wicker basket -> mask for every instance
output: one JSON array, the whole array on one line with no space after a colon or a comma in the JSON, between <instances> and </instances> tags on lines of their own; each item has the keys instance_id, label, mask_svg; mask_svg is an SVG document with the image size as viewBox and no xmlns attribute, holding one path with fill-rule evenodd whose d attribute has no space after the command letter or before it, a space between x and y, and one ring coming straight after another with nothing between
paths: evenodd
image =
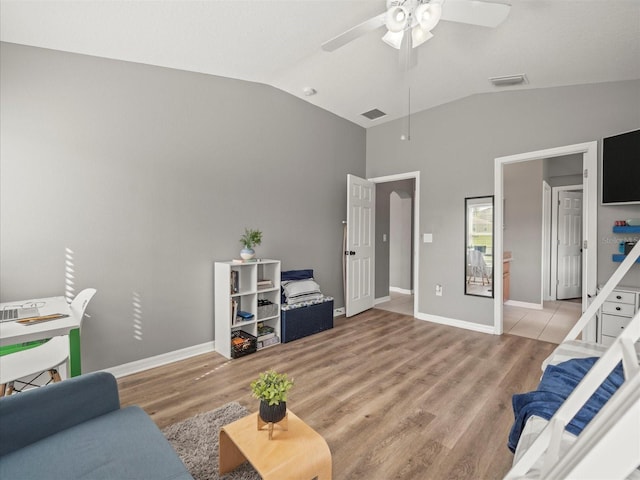
<instances>
[{"instance_id":1,"label":"wicker basket","mask_svg":"<svg viewBox=\"0 0 640 480\"><path fill-rule=\"evenodd\" d=\"M279 305L275 304L267 304L269 305L257 306L257 316L258 320L270 317L274 317L278 315Z\"/></svg>"},{"instance_id":2,"label":"wicker basket","mask_svg":"<svg viewBox=\"0 0 640 480\"><path fill-rule=\"evenodd\" d=\"M231 358L238 358L253 353L257 351L257 338L250 334L241 330L236 330L231 333ZM237 340L243 340L241 342Z\"/></svg>"}]
</instances>

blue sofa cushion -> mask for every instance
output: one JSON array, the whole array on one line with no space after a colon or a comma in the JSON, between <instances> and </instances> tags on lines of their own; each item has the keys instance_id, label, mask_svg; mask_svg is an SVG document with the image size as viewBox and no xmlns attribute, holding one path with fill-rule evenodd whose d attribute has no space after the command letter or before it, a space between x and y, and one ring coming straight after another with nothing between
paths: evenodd
<instances>
[{"instance_id":1,"label":"blue sofa cushion","mask_svg":"<svg viewBox=\"0 0 640 480\"><path fill-rule=\"evenodd\" d=\"M0 457L0 478L59 479L123 480L146 479L162 480L193 479L186 468L162 433L145 412L138 407L134 406L110 412L49 436L6 455Z\"/></svg>"},{"instance_id":2,"label":"blue sofa cushion","mask_svg":"<svg viewBox=\"0 0 640 480\"><path fill-rule=\"evenodd\" d=\"M117 384L113 375L105 372L95 372L76 377L42 388L33 388L22 393L0 398L0 457L53 434L109 412L120 408Z\"/></svg>"}]
</instances>

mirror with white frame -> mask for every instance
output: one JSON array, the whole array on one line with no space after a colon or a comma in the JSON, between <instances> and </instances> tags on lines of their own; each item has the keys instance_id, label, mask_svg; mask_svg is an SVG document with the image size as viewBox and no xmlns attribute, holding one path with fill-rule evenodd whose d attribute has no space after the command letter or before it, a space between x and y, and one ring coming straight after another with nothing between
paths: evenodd
<instances>
[{"instance_id":1,"label":"mirror with white frame","mask_svg":"<svg viewBox=\"0 0 640 480\"><path fill-rule=\"evenodd\" d=\"M493 298L494 294L493 282L494 248L494 196L485 196L481 197L465 197L465 294Z\"/></svg>"}]
</instances>

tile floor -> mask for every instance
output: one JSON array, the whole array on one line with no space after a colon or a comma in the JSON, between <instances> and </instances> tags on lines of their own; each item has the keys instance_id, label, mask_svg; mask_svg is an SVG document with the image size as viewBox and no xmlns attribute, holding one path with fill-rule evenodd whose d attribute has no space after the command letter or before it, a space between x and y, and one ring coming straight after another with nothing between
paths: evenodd
<instances>
[{"instance_id":1,"label":"tile floor","mask_svg":"<svg viewBox=\"0 0 640 480\"><path fill-rule=\"evenodd\" d=\"M503 305L503 331L510 334L537 339L553 343L560 343L580 317L581 313L581 303L571 301L546 301L542 310L531 309L507 305ZM377 304L375 308L413 316L413 295L391 292L389 301Z\"/></svg>"},{"instance_id":2,"label":"tile floor","mask_svg":"<svg viewBox=\"0 0 640 480\"><path fill-rule=\"evenodd\" d=\"M537 310L505 305L503 307L503 331L510 334L532 338L553 343L560 343L581 316L581 303L569 301L545 301L543 310Z\"/></svg>"}]
</instances>

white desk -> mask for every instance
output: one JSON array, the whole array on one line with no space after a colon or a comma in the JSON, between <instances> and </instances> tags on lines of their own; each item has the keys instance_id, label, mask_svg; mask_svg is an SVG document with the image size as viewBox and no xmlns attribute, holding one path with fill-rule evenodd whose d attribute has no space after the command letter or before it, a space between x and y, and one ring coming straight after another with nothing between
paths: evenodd
<instances>
[{"instance_id":1,"label":"white desk","mask_svg":"<svg viewBox=\"0 0 640 480\"><path fill-rule=\"evenodd\" d=\"M14 345L37 340L41 340L61 335L70 335L70 370L71 376L80 375L80 352L79 335L80 319L75 316L63 296L43 298L0 303L0 309L32 303L45 303L38 308L41 315L45 315L58 313L68 315L68 317L29 325L24 325L13 321L0 323L0 346Z\"/></svg>"}]
</instances>

